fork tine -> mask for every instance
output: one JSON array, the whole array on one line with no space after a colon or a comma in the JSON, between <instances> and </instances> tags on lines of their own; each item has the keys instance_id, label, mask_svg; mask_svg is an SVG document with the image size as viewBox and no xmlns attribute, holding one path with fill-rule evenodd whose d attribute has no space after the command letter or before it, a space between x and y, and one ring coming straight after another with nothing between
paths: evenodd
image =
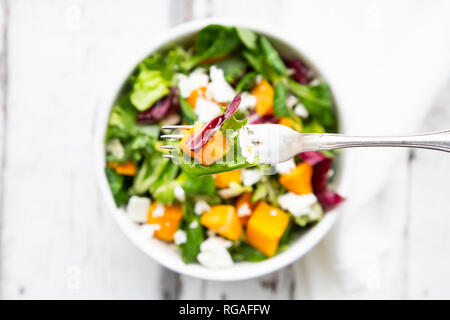
<instances>
[{"instance_id":1,"label":"fork tine","mask_svg":"<svg viewBox=\"0 0 450 320\"><path fill-rule=\"evenodd\" d=\"M173 146L169 145L163 145L159 147L162 149L172 150L175 148Z\"/></svg>"},{"instance_id":2,"label":"fork tine","mask_svg":"<svg viewBox=\"0 0 450 320\"><path fill-rule=\"evenodd\" d=\"M191 125L165 125L167 126L163 126L162 129L166 130L170 130L185 129L190 129L194 127Z\"/></svg>"},{"instance_id":3,"label":"fork tine","mask_svg":"<svg viewBox=\"0 0 450 320\"><path fill-rule=\"evenodd\" d=\"M174 134L172 135L161 135L161 139L180 139L184 137L184 135L178 134Z\"/></svg>"},{"instance_id":4,"label":"fork tine","mask_svg":"<svg viewBox=\"0 0 450 320\"><path fill-rule=\"evenodd\" d=\"M176 158L172 155L169 155L163 154L165 155L161 155L165 158L171 159Z\"/></svg>"}]
</instances>

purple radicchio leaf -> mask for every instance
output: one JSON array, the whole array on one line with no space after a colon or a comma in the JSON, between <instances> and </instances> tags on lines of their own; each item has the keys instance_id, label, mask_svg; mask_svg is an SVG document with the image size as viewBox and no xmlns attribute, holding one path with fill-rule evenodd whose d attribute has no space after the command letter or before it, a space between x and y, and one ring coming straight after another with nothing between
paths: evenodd
<instances>
[{"instance_id":1,"label":"purple radicchio leaf","mask_svg":"<svg viewBox=\"0 0 450 320\"><path fill-rule=\"evenodd\" d=\"M191 134L187 139L186 143L190 148L190 150L196 152L200 150L214 135L218 130L220 130L226 120L230 118L237 110L241 101L241 93L239 93L226 108L224 113L218 116L205 125L202 130L200 134Z\"/></svg>"},{"instance_id":2,"label":"purple radicchio leaf","mask_svg":"<svg viewBox=\"0 0 450 320\"><path fill-rule=\"evenodd\" d=\"M319 152L304 152L299 155L302 160L312 165L313 169L312 184L314 193L325 211L329 211L345 200L345 199L336 193L332 191L328 190L328 174L331 168L332 160L331 158Z\"/></svg>"},{"instance_id":3,"label":"purple radicchio leaf","mask_svg":"<svg viewBox=\"0 0 450 320\"><path fill-rule=\"evenodd\" d=\"M254 111L250 113L248 117L248 124L256 124L273 123L277 123L279 120L276 116L272 115L268 115L262 116L257 113Z\"/></svg>"},{"instance_id":4,"label":"purple radicchio leaf","mask_svg":"<svg viewBox=\"0 0 450 320\"><path fill-rule=\"evenodd\" d=\"M144 111L138 113L136 117L137 124L152 124L157 122L161 120L169 114L175 112L179 111L180 105L179 107L178 91L176 87L170 87L170 91L168 95L157 101L154 106Z\"/></svg>"},{"instance_id":5,"label":"purple radicchio leaf","mask_svg":"<svg viewBox=\"0 0 450 320\"><path fill-rule=\"evenodd\" d=\"M301 84L306 85L310 81L313 76L312 71L304 62L297 58L294 58L286 63L288 67L296 71L293 75L293 78L298 82Z\"/></svg>"}]
</instances>

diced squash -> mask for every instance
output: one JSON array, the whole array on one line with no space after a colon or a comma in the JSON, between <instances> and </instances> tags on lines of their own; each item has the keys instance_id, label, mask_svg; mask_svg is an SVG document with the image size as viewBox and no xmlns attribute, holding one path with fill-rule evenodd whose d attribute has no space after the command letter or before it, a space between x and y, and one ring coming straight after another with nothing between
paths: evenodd
<instances>
[{"instance_id":1,"label":"diced squash","mask_svg":"<svg viewBox=\"0 0 450 320\"><path fill-rule=\"evenodd\" d=\"M257 101L255 108L256 112L260 115L270 115L274 114L273 102L274 98L274 90L270 84L267 80L262 80L259 84L258 83L250 93L255 96Z\"/></svg>"},{"instance_id":2,"label":"diced squash","mask_svg":"<svg viewBox=\"0 0 450 320\"><path fill-rule=\"evenodd\" d=\"M195 152L191 151L189 147L186 142L190 134L201 134L201 130L202 124L198 123L181 139L180 144L181 149L185 154L189 155L194 158L199 162L206 166L208 166L220 159L227 154L231 147L231 145L227 138L219 131L203 146L202 150Z\"/></svg>"},{"instance_id":3,"label":"diced squash","mask_svg":"<svg viewBox=\"0 0 450 320\"><path fill-rule=\"evenodd\" d=\"M188 102L193 109L195 109L197 100L200 96L201 97L205 98L207 88L205 87L201 87L197 89L191 92L191 93L187 99Z\"/></svg>"},{"instance_id":4,"label":"diced squash","mask_svg":"<svg viewBox=\"0 0 450 320\"><path fill-rule=\"evenodd\" d=\"M245 204L252 213L255 207L255 204L251 202L252 193L248 192L244 192L237 200L235 205L237 213L242 226L246 226L251 215L239 216L239 211Z\"/></svg>"},{"instance_id":5,"label":"diced squash","mask_svg":"<svg viewBox=\"0 0 450 320\"><path fill-rule=\"evenodd\" d=\"M248 243L269 257L273 256L278 248L279 242L289 222L289 215L283 211L264 202L260 202L254 211L248 222L246 235Z\"/></svg>"},{"instance_id":6,"label":"diced squash","mask_svg":"<svg viewBox=\"0 0 450 320\"><path fill-rule=\"evenodd\" d=\"M290 191L300 195L305 194L309 194L313 192L312 183L313 168L310 164L306 162L302 162L296 166L295 170L289 173L281 175L279 182L284 186Z\"/></svg>"},{"instance_id":7,"label":"diced squash","mask_svg":"<svg viewBox=\"0 0 450 320\"><path fill-rule=\"evenodd\" d=\"M160 229L155 231L154 236L164 241L173 242L175 232L178 230L179 224L183 216L183 212L181 206L177 205L165 205L159 204L155 200L151 205L148 212L147 223L150 224L156 224L160 225ZM162 214L161 212L155 213L155 210L159 211L158 206L164 206L164 211Z\"/></svg>"},{"instance_id":8,"label":"diced squash","mask_svg":"<svg viewBox=\"0 0 450 320\"><path fill-rule=\"evenodd\" d=\"M236 169L231 171L220 173L214 175L215 185L219 188L227 188L233 182L235 182L239 184L242 182L241 174L241 170L240 169Z\"/></svg>"},{"instance_id":9,"label":"diced squash","mask_svg":"<svg viewBox=\"0 0 450 320\"><path fill-rule=\"evenodd\" d=\"M108 162L108 167L109 167L115 170L118 174L128 176L134 176L136 173L136 167L134 163L130 161L128 161L124 164L123 164L115 162Z\"/></svg>"},{"instance_id":10,"label":"diced squash","mask_svg":"<svg viewBox=\"0 0 450 320\"><path fill-rule=\"evenodd\" d=\"M284 125L290 128L294 128L293 125L292 120L290 118L286 117L282 117L278 122L278 124Z\"/></svg>"},{"instance_id":11,"label":"diced squash","mask_svg":"<svg viewBox=\"0 0 450 320\"><path fill-rule=\"evenodd\" d=\"M232 240L238 240L241 236L243 232L241 224L237 215L235 207L231 205L217 205L212 207L209 211L204 213L201 218L201 223L206 227L216 232L226 238Z\"/></svg>"}]
</instances>

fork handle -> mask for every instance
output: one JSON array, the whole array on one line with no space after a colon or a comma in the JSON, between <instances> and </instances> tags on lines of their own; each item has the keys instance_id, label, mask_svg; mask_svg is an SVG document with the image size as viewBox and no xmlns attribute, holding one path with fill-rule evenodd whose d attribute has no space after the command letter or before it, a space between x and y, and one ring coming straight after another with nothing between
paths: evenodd
<instances>
[{"instance_id":1,"label":"fork handle","mask_svg":"<svg viewBox=\"0 0 450 320\"><path fill-rule=\"evenodd\" d=\"M450 130L446 130L442 131L421 134L394 136L350 136L339 134L302 134L302 146L304 151L311 151L328 150L358 147L406 147L430 149L450 152Z\"/></svg>"}]
</instances>

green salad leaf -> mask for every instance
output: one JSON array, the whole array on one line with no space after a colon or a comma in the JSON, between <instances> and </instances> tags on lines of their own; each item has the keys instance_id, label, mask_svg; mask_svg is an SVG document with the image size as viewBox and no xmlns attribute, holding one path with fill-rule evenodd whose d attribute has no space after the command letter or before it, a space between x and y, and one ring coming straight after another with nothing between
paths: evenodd
<instances>
[{"instance_id":1,"label":"green salad leaf","mask_svg":"<svg viewBox=\"0 0 450 320\"><path fill-rule=\"evenodd\" d=\"M267 259L267 256L266 256L255 248L244 242L243 242L238 245L237 245L230 248L229 250L232 257L233 261L239 262L241 261L258 262Z\"/></svg>"},{"instance_id":2,"label":"green salad leaf","mask_svg":"<svg viewBox=\"0 0 450 320\"><path fill-rule=\"evenodd\" d=\"M125 191L125 177L117 173L112 169L106 166L105 170L106 176L112 193L116 204L118 206L120 206L127 203L129 198L129 194L128 193L126 189Z\"/></svg>"},{"instance_id":3,"label":"green salad leaf","mask_svg":"<svg viewBox=\"0 0 450 320\"><path fill-rule=\"evenodd\" d=\"M182 258L185 263L193 263L197 262L197 257L200 252L200 244L204 241L205 237L204 231L201 225L199 216L195 214L192 203L189 201L185 201L183 204L183 217L184 215L183 223L181 227L187 234L187 242L179 246L182 252Z\"/></svg>"},{"instance_id":4,"label":"green salad leaf","mask_svg":"<svg viewBox=\"0 0 450 320\"><path fill-rule=\"evenodd\" d=\"M165 96L169 93L169 84L162 76L161 71L151 70L144 68L140 68L140 71L134 82L133 86L133 90L131 94L130 99L132 103L139 111L143 111L151 107L156 101Z\"/></svg>"},{"instance_id":5,"label":"green salad leaf","mask_svg":"<svg viewBox=\"0 0 450 320\"><path fill-rule=\"evenodd\" d=\"M259 73L254 72L250 72L246 74L241 78L236 87L236 92L238 93L244 91L249 91L256 85L256 81L258 74Z\"/></svg>"},{"instance_id":6,"label":"green salad leaf","mask_svg":"<svg viewBox=\"0 0 450 320\"><path fill-rule=\"evenodd\" d=\"M225 26L212 24L207 26L198 32L195 44L195 57L194 61L195 63L208 58L217 58L222 57L234 50L239 44L239 39L234 29Z\"/></svg>"},{"instance_id":7,"label":"green salad leaf","mask_svg":"<svg viewBox=\"0 0 450 320\"><path fill-rule=\"evenodd\" d=\"M223 70L224 74L226 80L230 83L241 77L245 71L247 66L247 62L237 55L233 55L233 56L215 63L215 64L218 68Z\"/></svg>"},{"instance_id":8,"label":"green salad leaf","mask_svg":"<svg viewBox=\"0 0 450 320\"><path fill-rule=\"evenodd\" d=\"M236 27L236 32L238 36L241 41L248 49L253 50L257 50L257 40L258 36L251 30L244 28Z\"/></svg>"},{"instance_id":9,"label":"green salad leaf","mask_svg":"<svg viewBox=\"0 0 450 320\"><path fill-rule=\"evenodd\" d=\"M337 128L337 120L332 108L332 100L330 88L327 83L323 82L313 86L308 86L300 84L292 79L288 79L288 87L299 99L311 115L329 132L335 132Z\"/></svg>"},{"instance_id":10,"label":"green salad leaf","mask_svg":"<svg viewBox=\"0 0 450 320\"><path fill-rule=\"evenodd\" d=\"M190 125L194 124L198 117L196 113L194 111L192 107L187 101L187 100L181 97L179 97L180 104L182 117L183 121Z\"/></svg>"},{"instance_id":11,"label":"green salad leaf","mask_svg":"<svg viewBox=\"0 0 450 320\"><path fill-rule=\"evenodd\" d=\"M287 89L285 85L282 81L278 81L274 88L274 112L277 117L290 117L291 115L290 109L286 106Z\"/></svg>"},{"instance_id":12,"label":"green salad leaf","mask_svg":"<svg viewBox=\"0 0 450 320\"><path fill-rule=\"evenodd\" d=\"M152 186L160 177L164 171L170 160L164 157L158 152L154 152L151 156L147 156L144 160L139 170L134 178L132 189L133 194L141 195L149 191L150 186Z\"/></svg>"},{"instance_id":13,"label":"green salad leaf","mask_svg":"<svg viewBox=\"0 0 450 320\"><path fill-rule=\"evenodd\" d=\"M260 37L260 43L262 50L263 51L266 63L274 69L278 74L283 76L286 75L287 70L284 64L278 53L273 47L269 41L266 37Z\"/></svg>"}]
</instances>

